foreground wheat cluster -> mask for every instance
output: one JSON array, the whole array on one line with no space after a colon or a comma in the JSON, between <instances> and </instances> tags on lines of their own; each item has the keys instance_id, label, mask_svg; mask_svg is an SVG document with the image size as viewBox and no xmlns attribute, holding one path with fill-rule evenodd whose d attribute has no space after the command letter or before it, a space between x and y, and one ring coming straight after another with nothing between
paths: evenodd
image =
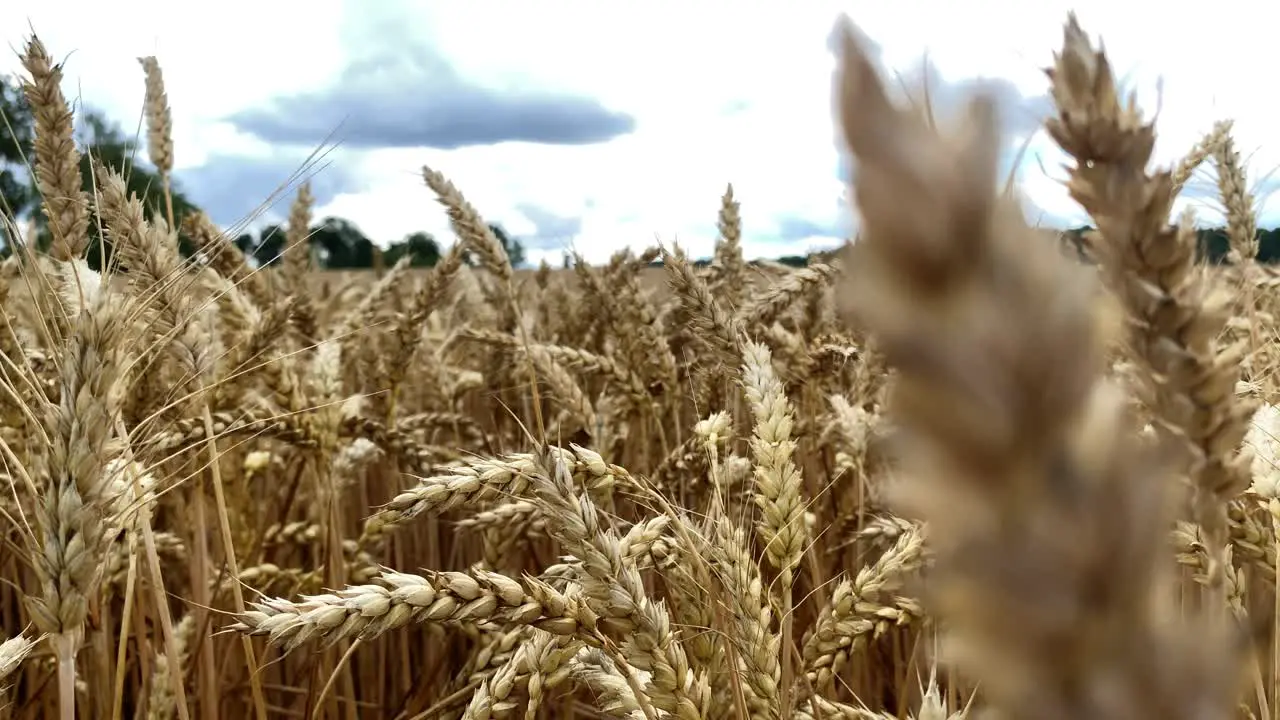
<instances>
[{"instance_id":1,"label":"foreground wheat cluster","mask_svg":"<svg viewBox=\"0 0 1280 720\"><path fill-rule=\"evenodd\" d=\"M850 24L842 25L836 121L858 168L853 188L861 235L836 258L797 270L743 262L738 202L724 194L714 261L699 269L677 247L618 253L606 266L517 272L477 211L439 171L424 168L425 183L448 214L457 240L429 273L397 265L374 280L315 272L305 250L311 198L304 185L291 209L289 246L279 264L257 270L208 219L141 205L116 169L95 163L95 192L84 193L60 69L36 37L25 46L26 94L37 116L36 176L54 241L47 255L23 248L3 264L0 606L0 716L16 718L794 718L1270 718L1280 711L1280 638L1275 623L1280 486L1273 274L1256 264L1252 202L1225 122L1172 171L1149 169L1154 127L1119 95L1108 63L1071 17L1048 75L1056 108L1045 129L1072 159L1068 189L1094 219L1090 264L1070 259L1024 223L1012 191L999 193L997 109L981 96L945 131L891 100ZM1169 218L1178 190L1204 160L1216 165L1234 247L1227 270L1199 261L1190 217ZM159 64L145 58L149 155L167 184L174 151ZM84 259L98 227L119 262L97 273ZM642 282L643 268L661 258L665 288ZM194 258L178 253L178 231L196 242Z\"/></svg>"}]
</instances>

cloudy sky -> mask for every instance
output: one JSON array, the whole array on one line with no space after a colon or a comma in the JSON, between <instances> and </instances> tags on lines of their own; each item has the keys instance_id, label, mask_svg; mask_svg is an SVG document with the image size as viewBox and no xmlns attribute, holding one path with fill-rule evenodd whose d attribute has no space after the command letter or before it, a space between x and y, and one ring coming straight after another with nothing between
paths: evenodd
<instances>
[{"instance_id":1,"label":"cloudy sky","mask_svg":"<svg viewBox=\"0 0 1280 720\"><path fill-rule=\"evenodd\" d=\"M1241 151L1263 201L1264 226L1280 222L1268 201L1280 159L1280 96L1265 88L1280 6L1236 0L1167 4L1151 15L1140 4L1101 0L961 3L919 0L908 2L598 2L576 1L314 0L304 5L268 0L224 0L197 10L158 0L9 0L0 4L1 72L18 70L16 55L32 27L56 58L66 58L66 94L105 113L132 134L139 125L144 83L136 57L154 53L164 69L175 124L176 176L181 188L225 227L286 214L291 183L310 175L318 214L348 217L378 243L423 229L451 242L445 215L420 180L424 163L445 172L485 216L523 239L533 259L573 247L595 261L624 246L676 240L697 256L710 253L720 195L729 181L742 204L746 250L753 256L775 256L832 246L856 223L843 200L842 164L832 127L830 33L837 15L844 11L878 44L882 63L917 93L926 81L939 112L953 111L975 86L993 90L1001 100L1008 145L1006 165L1019 174L1031 219L1059 227L1080 224L1083 216L1061 187L1063 157L1038 127L1049 107L1043 71L1059 43L1067 9L1075 9L1087 31L1103 39L1117 69L1149 114L1160 108L1158 162L1173 163L1221 118L1233 118ZM1210 170L1186 194L1204 222L1219 221ZM256 211L274 192L279 200L263 214ZM1030 137L1028 151L1015 169L1016 152Z\"/></svg>"}]
</instances>

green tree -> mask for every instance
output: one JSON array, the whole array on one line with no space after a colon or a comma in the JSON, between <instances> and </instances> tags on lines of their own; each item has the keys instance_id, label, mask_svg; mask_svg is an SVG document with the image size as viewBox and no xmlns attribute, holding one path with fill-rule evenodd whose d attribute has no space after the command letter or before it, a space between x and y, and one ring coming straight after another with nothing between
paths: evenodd
<instances>
[{"instance_id":1,"label":"green tree","mask_svg":"<svg viewBox=\"0 0 1280 720\"><path fill-rule=\"evenodd\" d=\"M118 172L124 177L128 191L142 202L148 217L159 217L168 220L163 185L159 175L149 166L138 162L140 151L137 141L125 135L121 129L96 112L88 111L83 114L82 143L88 152L81 156L82 189L92 195L96 181L92 173L94 160L100 162L108 168ZM180 228L183 218L199 209L180 188L176 180L171 179L171 195L175 225ZM98 223L96 217L90 226L91 242L87 262L95 268L99 249ZM39 242L42 248L47 247L49 240L47 227L42 216L37 221L40 229ZM180 252L188 257L194 250L194 245L184 236L179 236ZM104 246L110 254L110 242Z\"/></svg>"},{"instance_id":2,"label":"green tree","mask_svg":"<svg viewBox=\"0 0 1280 720\"><path fill-rule=\"evenodd\" d=\"M1272 264L1280 261L1280 230L1274 229L1269 230L1260 230L1260 237L1258 258L1258 262Z\"/></svg>"},{"instance_id":3,"label":"green tree","mask_svg":"<svg viewBox=\"0 0 1280 720\"><path fill-rule=\"evenodd\" d=\"M0 217L15 219L26 217L35 205L36 195L28 178L27 163L35 137L36 124L26 97L22 93L22 83L12 76L0 76ZM12 251L14 238L8 236L13 228L9 222L0 222L0 242L4 242L4 247L0 247L0 255L8 255Z\"/></svg>"},{"instance_id":4,"label":"green tree","mask_svg":"<svg viewBox=\"0 0 1280 720\"><path fill-rule=\"evenodd\" d=\"M242 235L237 239L237 244L249 259L259 267L270 265L278 262L285 247L285 227L273 224L262 228L256 236L249 234Z\"/></svg>"},{"instance_id":5,"label":"green tree","mask_svg":"<svg viewBox=\"0 0 1280 720\"><path fill-rule=\"evenodd\" d=\"M22 218L33 208L36 196L31 187L26 166L34 140L34 119L18 80L10 76L0 76L0 214L11 219ZM9 223L0 222L0 240L5 244L1 252L6 255L10 252L13 238L9 237Z\"/></svg>"},{"instance_id":6,"label":"green tree","mask_svg":"<svg viewBox=\"0 0 1280 720\"><path fill-rule=\"evenodd\" d=\"M411 267L428 267L433 266L440 260L441 252L438 242L428 233L419 231L408 235L401 241L391 243L384 252L385 262L390 265L394 264L407 255L411 257L410 263Z\"/></svg>"},{"instance_id":7,"label":"green tree","mask_svg":"<svg viewBox=\"0 0 1280 720\"><path fill-rule=\"evenodd\" d=\"M1211 264L1223 264L1230 249L1230 243L1225 228L1202 228L1197 230L1197 238L1200 257L1204 259Z\"/></svg>"},{"instance_id":8,"label":"green tree","mask_svg":"<svg viewBox=\"0 0 1280 720\"><path fill-rule=\"evenodd\" d=\"M497 224L491 223L487 226L505 250L511 266L515 268L523 266L526 260L524 246L519 240L510 236L503 227ZM469 252L465 256L464 261L467 265L474 266L480 263L474 254Z\"/></svg>"},{"instance_id":9,"label":"green tree","mask_svg":"<svg viewBox=\"0 0 1280 720\"><path fill-rule=\"evenodd\" d=\"M38 193L26 164L34 162L33 148L35 131L34 118L17 79L6 76L0 79L0 209L9 218L18 219L30 216L36 221L37 246L46 250L51 239L46 218L38 210ZM88 109L79 114L78 143L82 150L81 163L82 189L92 194L96 183L92 171L95 160L120 173L125 179L128 190L140 199L149 214L166 217L163 186L157 173L148 165L138 162L139 144L101 114ZM175 223L179 224L186 215L197 209L175 182L171 190ZM101 260L100 249L105 247L109 257L111 245L99 243L97 218L90 225L91 241L87 261L96 268ZM185 238L179 238L183 254L189 254L193 248ZM9 239L0 226L0 235L9 249Z\"/></svg>"},{"instance_id":10,"label":"green tree","mask_svg":"<svg viewBox=\"0 0 1280 720\"><path fill-rule=\"evenodd\" d=\"M257 241L253 234L246 232L238 236L233 243L247 256L251 255L256 246Z\"/></svg>"},{"instance_id":11,"label":"green tree","mask_svg":"<svg viewBox=\"0 0 1280 720\"><path fill-rule=\"evenodd\" d=\"M344 218L326 217L316 226L310 229L308 240L311 247L318 249L317 257L320 268L333 269L371 268L373 264L373 244L354 223Z\"/></svg>"},{"instance_id":12,"label":"green tree","mask_svg":"<svg viewBox=\"0 0 1280 720\"><path fill-rule=\"evenodd\" d=\"M523 245L519 240L508 235L504 228L499 225L490 223L489 227L502 245L506 252L512 267L519 267L525 264L525 250Z\"/></svg>"},{"instance_id":13,"label":"green tree","mask_svg":"<svg viewBox=\"0 0 1280 720\"><path fill-rule=\"evenodd\" d=\"M329 216L309 229L307 241L318 269L372 269L374 262L375 246L353 221L343 218ZM286 228L282 225L272 224L264 227L256 234L245 232L235 240L236 246L257 266L267 266L279 261L287 242Z\"/></svg>"}]
</instances>

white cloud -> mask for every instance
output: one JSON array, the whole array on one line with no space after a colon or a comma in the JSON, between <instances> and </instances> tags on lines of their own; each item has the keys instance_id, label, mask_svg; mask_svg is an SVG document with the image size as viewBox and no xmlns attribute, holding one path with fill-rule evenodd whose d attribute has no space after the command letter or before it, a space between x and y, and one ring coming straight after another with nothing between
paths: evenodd
<instances>
[{"instance_id":1,"label":"white cloud","mask_svg":"<svg viewBox=\"0 0 1280 720\"><path fill-rule=\"evenodd\" d=\"M710 250L720 193L732 181L742 206L748 249L772 256L823 243L807 231L785 246L777 243L783 227L836 227L849 213L841 205L830 109L831 59L825 43L837 13L846 12L883 50L885 63L907 75L918 69L925 54L948 84L980 77L1003 78L1028 98L1046 92L1044 74L1069 9L1075 9L1087 31L1102 37L1113 62L1149 114L1157 108L1157 87L1163 82L1157 161L1171 164L1220 118L1235 118L1236 137L1254 179L1280 166L1276 95L1261 83L1280 6L1222 0L1209 12L1200 4L1166 4L1157 13L1144 6L1104 1L960 4L925 0L913 3L827 2L746 5L723 2L634 4L555 0L526 4L489 0L362 3L321 0L301 11L291 4L236 0L179 11L157 0L120 0L113 2L13 0L0 6L0 32L8 47L19 50L29 21L56 57L67 57L67 92L105 110L132 131L141 110L142 76L135 57L155 53L164 67L176 128L177 177L217 156L267 157L280 151L235 129L223 118L280 96L332 86L345 66L371 49L432 47L469 81L496 90L546 89L582 94L636 118L636 131L603 144L575 146L514 143L449 150L416 149L340 150L333 160L353 182L317 212L351 218L376 240L389 241L421 228L449 238L446 217L420 181L424 162L444 171L486 216L520 234L535 229L522 204L581 221L573 246L595 260L620 247L677 239L697 255ZM1050 217L1071 223L1084 220L1060 183L1062 155L1042 133L1034 138L1020 172L1025 194ZM263 198L244 198L245 212Z\"/></svg>"}]
</instances>

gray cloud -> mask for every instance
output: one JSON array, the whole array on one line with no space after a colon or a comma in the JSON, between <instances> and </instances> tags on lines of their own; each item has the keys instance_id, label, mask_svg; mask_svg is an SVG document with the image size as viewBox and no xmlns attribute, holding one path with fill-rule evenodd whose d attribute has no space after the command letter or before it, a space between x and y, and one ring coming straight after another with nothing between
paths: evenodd
<instances>
[{"instance_id":1,"label":"gray cloud","mask_svg":"<svg viewBox=\"0 0 1280 720\"><path fill-rule=\"evenodd\" d=\"M828 237L839 238L844 237L851 231L852 221L847 212L841 212L838 218L830 222L818 222L811 219L794 216L784 216L777 219L778 228L777 235L777 242L785 244L798 242L813 237ZM770 241L766 238L755 238L760 241Z\"/></svg>"},{"instance_id":2,"label":"gray cloud","mask_svg":"<svg viewBox=\"0 0 1280 720\"><path fill-rule=\"evenodd\" d=\"M1206 174L1198 172L1185 184L1180 193L1183 197L1194 200L1213 201L1219 199L1219 192L1216 182L1216 177L1212 173Z\"/></svg>"},{"instance_id":3,"label":"gray cloud","mask_svg":"<svg viewBox=\"0 0 1280 720\"><path fill-rule=\"evenodd\" d=\"M357 148L427 147L449 149L514 141L559 145L581 145L603 142L634 131L636 124L632 115L608 109L590 97L536 90L498 91L474 85L431 49L422 46L384 44L382 50L349 63L331 88L276 98L267 107L237 112L227 119L237 127L269 142L315 146L335 133L342 144Z\"/></svg>"},{"instance_id":4,"label":"gray cloud","mask_svg":"<svg viewBox=\"0 0 1280 720\"><path fill-rule=\"evenodd\" d=\"M956 117L975 94L981 93L993 98L1000 112L999 119L1001 130L1012 143L1040 129L1043 120L1055 109L1045 82L1045 92L1034 95L1024 95L1015 84L1005 78L966 78L950 81L943 78L937 66L927 54L910 71L897 75L883 66L881 48L871 45L870 52L873 63L878 67L887 85L894 89L910 88L911 101L922 104L924 100L923 90L927 87L929 105L936 118Z\"/></svg>"},{"instance_id":5,"label":"gray cloud","mask_svg":"<svg viewBox=\"0 0 1280 720\"><path fill-rule=\"evenodd\" d=\"M609 109L593 98L550 91L483 88L464 76L437 50L433 32L446 32L433 20L430 7L406 0L385 0L373 3L344 0L339 52L352 59L329 88L275 98L267 107L243 111L228 119L238 127L271 142L315 147L336 132L336 140L352 148L424 148L451 149L513 141L560 145L578 145L602 142L634 131L636 123L631 115Z\"/></svg>"},{"instance_id":6,"label":"gray cloud","mask_svg":"<svg viewBox=\"0 0 1280 720\"><path fill-rule=\"evenodd\" d=\"M1215 207L1221 207L1221 195L1217 184L1216 171L1202 167L1192 177L1182 189L1181 196L1193 200L1208 203ZM1280 178L1273 175L1266 175L1256 179L1250 179L1248 185L1250 190L1256 198L1265 199L1280 191Z\"/></svg>"},{"instance_id":7,"label":"gray cloud","mask_svg":"<svg viewBox=\"0 0 1280 720\"><path fill-rule=\"evenodd\" d=\"M1043 121L1054 108L1048 93L1030 96L1024 95L1012 82L997 78L972 78L947 82L929 58L925 56L913 71L902 74L901 79L885 69L880 61L881 53L879 46L869 44L869 54L892 92L909 88L912 102L923 102L922 88L928 87L930 108L940 123L957 116L976 93L983 93L993 98L997 106L1004 144L999 162L998 175L1001 181L1013 171L1016 162L1025 170L1038 171L1037 158L1027 153L1019 161L1018 154L1027 138L1041 128ZM782 235L796 242L809 234L842 237L855 232L857 220L855 216L849 224L837 227L795 218L781 218ZM1055 228L1068 228L1080 225L1079 219L1049 213L1028 199L1024 199L1024 214L1029 222ZM833 165L836 178L846 182L856 173L856 167L846 151L838 131L835 140L837 154Z\"/></svg>"},{"instance_id":8,"label":"gray cloud","mask_svg":"<svg viewBox=\"0 0 1280 720\"><path fill-rule=\"evenodd\" d=\"M275 204L271 211L278 215L286 213L297 185L309 179L316 206L323 206L339 194L359 189L359 183L337 163L312 167L307 165L304 155L261 159L214 155L204 165L181 172L183 190L194 203L206 211L215 222L225 227L246 221L262 203L273 197Z\"/></svg>"},{"instance_id":9,"label":"gray cloud","mask_svg":"<svg viewBox=\"0 0 1280 720\"><path fill-rule=\"evenodd\" d=\"M519 238L526 248L537 250L553 250L567 247L581 230L583 218L576 216L561 216L537 205L522 202L517 208L535 227L535 234L526 235Z\"/></svg>"},{"instance_id":10,"label":"gray cloud","mask_svg":"<svg viewBox=\"0 0 1280 720\"><path fill-rule=\"evenodd\" d=\"M999 111L999 124L1006 143L1002 159L1001 173L1011 169L1016 154L1027 137L1040 129L1044 120L1055 108L1047 92L1031 96L1025 95L1011 82L1002 78L968 78L952 81L945 80L929 56L924 56L912 71L896 75L883 65L881 46L862 37L869 56L892 93L909 87L911 102L923 104L923 89L927 88L929 105L934 117L940 121L957 116L975 94L981 93L993 98ZM839 153L835 169L838 178L844 180L850 177L850 163L844 152L843 139L837 130L834 141ZM832 51L836 52L835 33L827 44Z\"/></svg>"},{"instance_id":11,"label":"gray cloud","mask_svg":"<svg viewBox=\"0 0 1280 720\"><path fill-rule=\"evenodd\" d=\"M963 109L965 102L976 93L984 93L994 99L1000 112L1000 126L1009 142L1016 145L1025 137L1039 130L1044 120L1055 108L1047 93L1027 97L1011 82L1002 78L980 78L948 83L939 78L935 67L929 63L926 77L929 77L930 100L935 112L941 115L951 115Z\"/></svg>"}]
</instances>

